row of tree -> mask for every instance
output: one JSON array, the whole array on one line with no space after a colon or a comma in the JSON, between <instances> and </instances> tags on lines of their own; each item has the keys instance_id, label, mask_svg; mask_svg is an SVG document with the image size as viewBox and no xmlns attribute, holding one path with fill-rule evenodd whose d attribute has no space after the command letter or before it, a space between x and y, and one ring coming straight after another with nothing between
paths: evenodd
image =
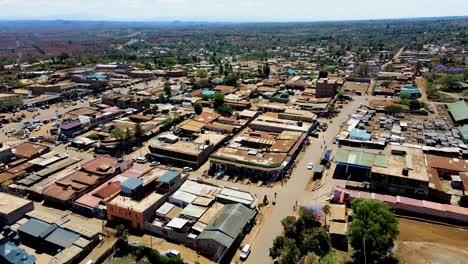
<instances>
[{"instance_id":1,"label":"row of tree","mask_svg":"<svg viewBox=\"0 0 468 264\"><path fill-rule=\"evenodd\" d=\"M347 238L354 251L353 259L354 263L384 263L390 260L395 260L392 256L391 251L394 245L394 241L399 233L398 220L385 203L377 200L359 198L352 201L351 206L353 212L352 219L348 227ZM315 263L334 263L334 260L330 238L325 228L320 224L320 215L328 215L331 208L327 205L323 207L321 212L316 211L302 207L299 208L299 217L289 216L280 221L283 227L283 235L276 237L269 251L271 256L278 264Z\"/></svg>"}]
</instances>

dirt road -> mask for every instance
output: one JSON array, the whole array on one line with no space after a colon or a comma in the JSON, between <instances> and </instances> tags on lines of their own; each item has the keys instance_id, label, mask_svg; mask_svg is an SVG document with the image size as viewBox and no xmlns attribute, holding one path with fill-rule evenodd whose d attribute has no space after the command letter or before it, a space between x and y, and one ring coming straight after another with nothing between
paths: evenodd
<instances>
[{"instance_id":1,"label":"dirt road","mask_svg":"<svg viewBox=\"0 0 468 264\"><path fill-rule=\"evenodd\" d=\"M399 59L399 58L403 52L404 51L404 47L402 47L394 56L391 60L385 63L381 66L381 70L384 70L386 66L394 62Z\"/></svg>"},{"instance_id":2,"label":"dirt road","mask_svg":"<svg viewBox=\"0 0 468 264\"><path fill-rule=\"evenodd\" d=\"M421 93L422 95L420 99L424 101L427 101L427 89L426 80L424 78L420 77L416 77L416 81L415 79L416 85L419 89L420 87Z\"/></svg>"}]
</instances>

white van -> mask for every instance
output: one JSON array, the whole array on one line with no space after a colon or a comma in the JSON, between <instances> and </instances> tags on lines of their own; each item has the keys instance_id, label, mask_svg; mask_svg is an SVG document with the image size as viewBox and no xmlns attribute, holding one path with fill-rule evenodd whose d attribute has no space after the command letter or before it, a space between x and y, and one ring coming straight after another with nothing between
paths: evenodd
<instances>
[{"instance_id":1,"label":"white van","mask_svg":"<svg viewBox=\"0 0 468 264\"><path fill-rule=\"evenodd\" d=\"M241 250L240 257L241 260L246 260L249 255L251 251L251 247L250 244L247 244L243 246Z\"/></svg>"}]
</instances>

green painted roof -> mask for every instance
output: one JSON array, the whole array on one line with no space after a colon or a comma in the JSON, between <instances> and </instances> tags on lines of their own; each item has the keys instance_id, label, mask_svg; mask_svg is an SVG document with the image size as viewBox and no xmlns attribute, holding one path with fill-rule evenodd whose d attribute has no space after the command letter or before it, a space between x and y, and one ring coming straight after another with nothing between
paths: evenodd
<instances>
[{"instance_id":1,"label":"green painted roof","mask_svg":"<svg viewBox=\"0 0 468 264\"><path fill-rule=\"evenodd\" d=\"M460 101L455 102L447 105L448 109L450 112L455 121L458 122L463 120L468 119L468 104L464 100L460 100Z\"/></svg>"},{"instance_id":2,"label":"green painted roof","mask_svg":"<svg viewBox=\"0 0 468 264\"><path fill-rule=\"evenodd\" d=\"M464 125L464 126L458 128L460 136L461 136L464 141L464 143L468 143L468 125Z\"/></svg>"},{"instance_id":3,"label":"green painted roof","mask_svg":"<svg viewBox=\"0 0 468 264\"><path fill-rule=\"evenodd\" d=\"M360 166L371 167L375 166L382 167L387 167L387 157L382 155L378 155L362 151L347 150L343 149L338 149L335 155L334 161L338 163L343 163L352 164Z\"/></svg>"}]
</instances>

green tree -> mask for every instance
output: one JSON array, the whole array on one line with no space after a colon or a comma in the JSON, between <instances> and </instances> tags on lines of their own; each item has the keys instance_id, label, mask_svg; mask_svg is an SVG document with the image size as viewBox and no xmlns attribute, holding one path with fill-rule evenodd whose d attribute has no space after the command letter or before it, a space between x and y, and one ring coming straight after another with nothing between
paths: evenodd
<instances>
[{"instance_id":1,"label":"green tree","mask_svg":"<svg viewBox=\"0 0 468 264\"><path fill-rule=\"evenodd\" d=\"M296 217L292 216L286 216L281 222L286 237L294 237L294 236L296 229Z\"/></svg>"},{"instance_id":2,"label":"green tree","mask_svg":"<svg viewBox=\"0 0 468 264\"><path fill-rule=\"evenodd\" d=\"M92 134L86 137L92 140L99 140L100 138L100 136L96 134Z\"/></svg>"},{"instance_id":3,"label":"green tree","mask_svg":"<svg viewBox=\"0 0 468 264\"><path fill-rule=\"evenodd\" d=\"M271 70L269 64L265 64L264 67L263 71L263 75L268 78L270 76Z\"/></svg>"},{"instance_id":4,"label":"green tree","mask_svg":"<svg viewBox=\"0 0 468 264\"><path fill-rule=\"evenodd\" d=\"M143 140L144 135L145 137L145 132L143 128L142 128L140 123L135 123L134 128L134 136L139 146Z\"/></svg>"},{"instance_id":5,"label":"green tree","mask_svg":"<svg viewBox=\"0 0 468 264\"><path fill-rule=\"evenodd\" d=\"M302 206L300 207L299 208L299 215L304 221L306 228L309 228L317 226L318 223L316 219L317 213L313 210Z\"/></svg>"},{"instance_id":6,"label":"green tree","mask_svg":"<svg viewBox=\"0 0 468 264\"><path fill-rule=\"evenodd\" d=\"M167 102L167 98L165 94L164 93L160 93L159 96L159 101L163 103Z\"/></svg>"},{"instance_id":7,"label":"green tree","mask_svg":"<svg viewBox=\"0 0 468 264\"><path fill-rule=\"evenodd\" d=\"M369 64L366 62L362 63L359 64L358 73L362 76L367 76L369 71Z\"/></svg>"},{"instance_id":8,"label":"green tree","mask_svg":"<svg viewBox=\"0 0 468 264\"><path fill-rule=\"evenodd\" d=\"M119 127L114 127L116 128L112 129L110 133L113 138L120 140L124 140L126 136L126 131L123 129Z\"/></svg>"},{"instance_id":9,"label":"green tree","mask_svg":"<svg viewBox=\"0 0 468 264\"><path fill-rule=\"evenodd\" d=\"M324 256L330 252L331 250L331 241L329 236L327 232L323 229L318 229L318 230L314 232L311 236L309 236L303 241L302 245L301 250L304 255L308 253L308 252L312 252L319 256Z\"/></svg>"},{"instance_id":10,"label":"green tree","mask_svg":"<svg viewBox=\"0 0 468 264\"><path fill-rule=\"evenodd\" d=\"M280 256L281 254L281 252L284 247L284 243L286 238L283 236L278 236L274 239L273 244L273 245L269 250L269 255L274 259Z\"/></svg>"},{"instance_id":11,"label":"green tree","mask_svg":"<svg viewBox=\"0 0 468 264\"><path fill-rule=\"evenodd\" d=\"M116 236L118 239L118 240L127 242L128 241L128 237L129 231L124 225L120 224L121 225L116 226Z\"/></svg>"},{"instance_id":12,"label":"green tree","mask_svg":"<svg viewBox=\"0 0 468 264\"><path fill-rule=\"evenodd\" d=\"M204 69L198 69L197 72L196 71L198 77L202 78L206 78L208 74L206 70Z\"/></svg>"},{"instance_id":13,"label":"green tree","mask_svg":"<svg viewBox=\"0 0 468 264\"><path fill-rule=\"evenodd\" d=\"M328 104L327 111L329 114L334 114L336 110L336 105L334 104L330 104L329 106Z\"/></svg>"},{"instance_id":14,"label":"green tree","mask_svg":"<svg viewBox=\"0 0 468 264\"><path fill-rule=\"evenodd\" d=\"M214 101L214 105L215 109L216 109L224 105L224 95L220 93L216 93L213 97Z\"/></svg>"},{"instance_id":15,"label":"green tree","mask_svg":"<svg viewBox=\"0 0 468 264\"><path fill-rule=\"evenodd\" d=\"M238 76L235 74L231 74L227 75L224 79L224 83L229 86L233 86L238 87L239 85L237 81L238 81Z\"/></svg>"},{"instance_id":16,"label":"green tree","mask_svg":"<svg viewBox=\"0 0 468 264\"><path fill-rule=\"evenodd\" d=\"M233 110L230 106L226 105L223 105L219 107L216 110L216 112L224 116L231 116L233 112Z\"/></svg>"},{"instance_id":17,"label":"green tree","mask_svg":"<svg viewBox=\"0 0 468 264\"><path fill-rule=\"evenodd\" d=\"M291 239L285 241L285 248L282 252L281 256L279 258L278 262L281 264L296 264L299 259L301 254L299 249L295 241Z\"/></svg>"},{"instance_id":18,"label":"green tree","mask_svg":"<svg viewBox=\"0 0 468 264\"><path fill-rule=\"evenodd\" d=\"M394 66L392 64L388 64L384 67L384 71L387 72L394 72L395 70Z\"/></svg>"},{"instance_id":19,"label":"green tree","mask_svg":"<svg viewBox=\"0 0 468 264\"><path fill-rule=\"evenodd\" d=\"M194 105L194 110L197 115L200 115L203 111L203 107L201 103L200 102L196 102Z\"/></svg>"},{"instance_id":20,"label":"green tree","mask_svg":"<svg viewBox=\"0 0 468 264\"><path fill-rule=\"evenodd\" d=\"M167 97L170 97L172 93L171 86L171 84L167 82L164 85L164 92Z\"/></svg>"},{"instance_id":21,"label":"green tree","mask_svg":"<svg viewBox=\"0 0 468 264\"><path fill-rule=\"evenodd\" d=\"M359 198L352 201L351 205L353 212L353 218L349 225L347 236L352 246L363 259L364 255L368 261L377 260L384 256L387 256L394 244L395 239L399 233L398 220L385 203L377 200Z\"/></svg>"},{"instance_id":22,"label":"green tree","mask_svg":"<svg viewBox=\"0 0 468 264\"><path fill-rule=\"evenodd\" d=\"M327 70L323 70L323 69L319 71L319 77L318 75L319 80L321 78L327 78L328 76L328 72Z\"/></svg>"}]
</instances>

